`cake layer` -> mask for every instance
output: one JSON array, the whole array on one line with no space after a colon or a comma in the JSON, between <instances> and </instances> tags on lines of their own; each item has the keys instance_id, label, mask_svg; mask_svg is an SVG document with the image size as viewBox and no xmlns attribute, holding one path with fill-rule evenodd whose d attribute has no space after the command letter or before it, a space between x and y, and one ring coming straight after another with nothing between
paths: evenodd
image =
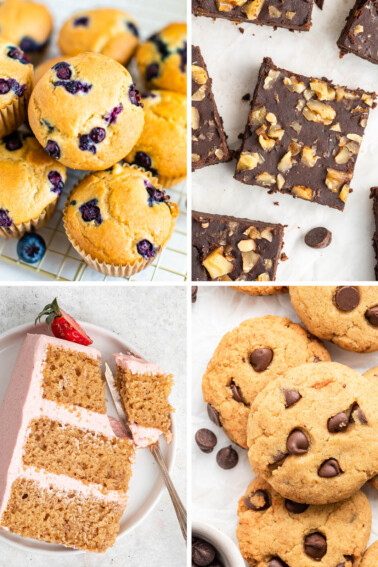
<instances>
[{"instance_id":1,"label":"cake layer","mask_svg":"<svg viewBox=\"0 0 378 567\"><path fill-rule=\"evenodd\" d=\"M57 489L53 486L43 488L37 481L25 478L18 478L13 484L7 506L3 515L2 522L12 532L22 536L90 551L103 552L110 546L114 544L119 528L119 521L124 510L124 505L118 501L101 498L89 497L74 491L65 491Z\"/></svg>"},{"instance_id":2,"label":"cake layer","mask_svg":"<svg viewBox=\"0 0 378 567\"><path fill-rule=\"evenodd\" d=\"M97 358L93 358L89 353L74 351L68 348L52 344L47 346L45 363L43 369L43 397L50 400L67 405L76 405L100 413L106 414L105 395L105 381L101 375L100 362Z\"/></svg>"},{"instance_id":3,"label":"cake layer","mask_svg":"<svg viewBox=\"0 0 378 567\"><path fill-rule=\"evenodd\" d=\"M116 380L129 422L133 422L139 426L157 429L169 436L171 425L170 413L174 410L168 401L173 383L173 379L172 375L165 374L158 365L146 362L143 359L128 355L116 354L115 358L117 366L117 375Z\"/></svg>"},{"instance_id":4,"label":"cake layer","mask_svg":"<svg viewBox=\"0 0 378 567\"><path fill-rule=\"evenodd\" d=\"M70 426L43 417L32 421L29 427L27 440L24 447L23 465L36 467L57 474L65 475L86 482L99 484L109 490L123 490L127 492L134 452L132 445L127 439L109 438L103 435Z\"/></svg>"}]
</instances>

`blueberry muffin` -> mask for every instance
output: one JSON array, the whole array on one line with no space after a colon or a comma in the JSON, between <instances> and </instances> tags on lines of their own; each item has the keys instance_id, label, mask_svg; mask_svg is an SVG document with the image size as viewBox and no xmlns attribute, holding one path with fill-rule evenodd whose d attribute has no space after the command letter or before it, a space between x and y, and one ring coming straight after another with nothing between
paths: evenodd
<instances>
[{"instance_id":1,"label":"blueberry muffin","mask_svg":"<svg viewBox=\"0 0 378 567\"><path fill-rule=\"evenodd\" d=\"M34 88L35 86L45 73L58 63L67 59L64 55L60 55L45 61L41 63L37 66L34 68L33 87Z\"/></svg>"},{"instance_id":2,"label":"blueberry muffin","mask_svg":"<svg viewBox=\"0 0 378 567\"><path fill-rule=\"evenodd\" d=\"M17 129L24 121L27 115L27 105L32 89L33 67L20 49L5 39L0 38L0 137L8 134Z\"/></svg>"},{"instance_id":3,"label":"blueberry muffin","mask_svg":"<svg viewBox=\"0 0 378 567\"><path fill-rule=\"evenodd\" d=\"M65 22L59 33L58 42L60 48L63 54L67 56L74 56L83 52L90 51L104 54L125 65L129 62L139 42L139 34L137 25L134 19L126 12L119 10L118 9L95 9L84 12L77 13Z\"/></svg>"},{"instance_id":4,"label":"blueberry muffin","mask_svg":"<svg viewBox=\"0 0 378 567\"><path fill-rule=\"evenodd\" d=\"M47 155L34 136L16 131L2 139L0 145L0 235L7 237L19 237L26 231L39 228L45 225L51 217L55 210L66 179L66 168Z\"/></svg>"},{"instance_id":5,"label":"blueberry muffin","mask_svg":"<svg viewBox=\"0 0 378 567\"><path fill-rule=\"evenodd\" d=\"M177 205L171 202L154 177L143 169L125 164L116 164L112 169L88 175L72 191L67 201L64 213L64 225L69 239L76 250L90 266L106 275L125 277L140 271L153 262L171 236L178 213Z\"/></svg>"},{"instance_id":6,"label":"blueberry muffin","mask_svg":"<svg viewBox=\"0 0 378 567\"><path fill-rule=\"evenodd\" d=\"M152 91L143 96L142 101L144 106L145 120L143 131L141 136L130 154L125 158L127 162L138 165L148 170L157 177L163 187L170 187L179 183L186 177L187 153L187 101L186 96L170 91Z\"/></svg>"},{"instance_id":7,"label":"blueberry muffin","mask_svg":"<svg viewBox=\"0 0 378 567\"><path fill-rule=\"evenodd\" d=\"M144 122L144 114L139 94L135 87L131 76L124 67L112 59L101 54L85 53L56 64L41 78L32 93L29 106L29 123L35 135L47 153L68 167L85 170L103 170L112 166L130 152L140 136Z\"/></svg>"},{"instance_id":8,"label":"blueberry muffin","mask_svg":"<svg viewBox=\"0 0 378 567\"><path fill-rule=\"evenodd\" d=\"M173 23L153 35L137 49L136 56L137 62L142 76L148 89L166 89L186 94L187 86L186 69L187 71L187 44L186 37L187 31L186 24L182 23Z\"/></svg>"},{"instance_id":9,"label":"blueberry muffin","mask_svg":"<svg viewBox=\"0 0 378 567\"><path fill-rule=\"evenodd\" d=\"M0 32L2 36L17 44L28 55L33 58L37 57L43 53L48 43L53 27L53 20L49 11L45 5L26 0L4 0L0 5Z\"/></svg>"}]
</instances>

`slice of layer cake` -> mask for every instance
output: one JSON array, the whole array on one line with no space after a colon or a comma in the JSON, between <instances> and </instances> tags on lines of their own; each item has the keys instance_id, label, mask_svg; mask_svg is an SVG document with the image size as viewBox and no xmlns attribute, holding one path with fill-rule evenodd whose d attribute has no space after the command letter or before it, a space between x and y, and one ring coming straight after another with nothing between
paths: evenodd
<instances>
[{"instance_id":1,"label":"slice of layer cake","mask_svg":"<svg viewBox=\"0 0 378 567\"><path fill-rule=\"evenodd\" d=\"M105 383L100 371L100 354L96 349L41 335L28 334L21 348L0 412L0 525L2 529L27 537L90 551L103 552L114 543L119 529L119 521L126 507L127 493L135 451L131 440L117 438L106 414L105 395Z\"/></svg>"},{"instance_id":2,"label":"slice of layer cake","mask_svg":"<svg viewBox=\"0 0 378 567\"><path fill-rule=\"evenodd\" d=\"M157 364L148 362L140 357L118 353L114 357L117 369L116 383L120 393L134 442L137 447L145 447L158 441L160 435L164 434L168 443L172 440L171 423L171 412L174 411L168 400L173 384L173 376L165 373Z\"/></svg>"}]
</instances>

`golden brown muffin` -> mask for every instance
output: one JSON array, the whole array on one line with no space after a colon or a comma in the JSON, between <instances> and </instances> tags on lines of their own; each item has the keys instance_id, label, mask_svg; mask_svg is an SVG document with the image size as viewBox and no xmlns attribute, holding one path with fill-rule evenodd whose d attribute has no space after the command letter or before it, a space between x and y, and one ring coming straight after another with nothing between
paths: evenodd
<instances>
[{"instance_id":1,"label":"golden brown muffin","mask_svg":"<svg viewBox=\"0 0 378 567\"><path fill-rule=\"evenodd\" d=\"M152 91L143 96L142 101L144 106L145 122L142 134L132 151L125 159L129 163L134 163L150 171L156 176L163 187L170 187L179 183L186 177L187 155L187 101L186 96L176 92L160 90L162 91Z\"/></svg>"},{"instance_id":2,"label":"golden brown muffin","mask_svg":"<svg viewBox=\"0 0 378 567\"><path fill-rule=\"evenodd\" d=\"M62 55L61 55L45 61L40 64L36 67L34 68L33 87L34 88L38 82L47 71L51 69L54 65L62 61L66 61L66 56Z\"/></svg>"},{"instance_id":3,"label":"golden brown muffin","mask_svg":"<svg viewBox=\"0 0 378 567\"><path fill-rule=\"evenodd\" d=\"M0 235L8 237L19 237L26 231L39 228L46 224L51 217L55 209L66 179L66 168L47 155L33 136L15 132L2 139L0 146Z\"/></svg>"},{"instance_id":4,"label":"golden brown muffin","mask_svg":"<svg viewBox=\"0 0 378 567\"><path fill-rule=\"evenodd\" d=\"M147 267L161 251L171 236L178 213L177 205L169 201L167 196L149 172L135 166L117 164L110 170L88 175L72 191L66 204L64 215L64 225L69 239L77 251L90 266L104 274L118 276L128 276Z\"/></svg>"},{"instance_id":5,"label":"golden brown muffin","mask_svg":"<svg viewBox=\"0 0 378 567\"><path fill-rule=\"evenodd\" d=\"M43 76L33 90L29 106L29 123L38 140L48 153L67 166L75 169L96 170L103 170L113 165L127 154L136 143L142 131L144 122L144 114L139 94L135 87L131 76L124 67L112 59L103 55L94 53L84 53L58 63Z\"/></svg>"},{"instance_id":6,"label":"golden brown muffin","mask_svg":"<svg viewBox=\"0 0 378 567\"><path fill-rule=\"evenodd\" d=\"M182 23L172 23L160 31L150 37L145 43L141 44L137 50L136 55L137 62L142 76L148 89L165 89L186 94L187 88L187 42L186 38L187 30L186 24Z\"/></svg>"},{"instance_id":7,"label":"golden brown muffin","mask_svg":"<svg viewBox=\"0 0 378 567\"><path fill-rule=\"evenodd\" d=\"M107 8L100 8L76 13L65 22L60 31L58 39L58 43L62 53L68 56L74 56L87 51L101 53L108 56L125 65L129 62L139 42L139 34L136 22L128 13L120 10Z\"/></svg>"}]
</instances>

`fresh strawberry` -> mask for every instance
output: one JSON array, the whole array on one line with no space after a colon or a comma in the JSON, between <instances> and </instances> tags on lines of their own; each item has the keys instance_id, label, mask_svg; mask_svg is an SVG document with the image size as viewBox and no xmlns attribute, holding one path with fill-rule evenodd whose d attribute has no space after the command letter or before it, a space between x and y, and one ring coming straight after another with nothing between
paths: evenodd
<instances>
[{"instance_id":1,"label":"fresh strawberry","mask_svg":"<svg viewBox=\"0 0 378 567\"><path fill-rule=\"evenodd\" d=\"M42 311L35 320L35 324L37 324L43 316L47 316L46 321L47 324L50 328L55 337L88 346L93 343L93 342L76 321L58 306L57 298L50 304L46 305Z\"/></svg>"}]
</instances>

